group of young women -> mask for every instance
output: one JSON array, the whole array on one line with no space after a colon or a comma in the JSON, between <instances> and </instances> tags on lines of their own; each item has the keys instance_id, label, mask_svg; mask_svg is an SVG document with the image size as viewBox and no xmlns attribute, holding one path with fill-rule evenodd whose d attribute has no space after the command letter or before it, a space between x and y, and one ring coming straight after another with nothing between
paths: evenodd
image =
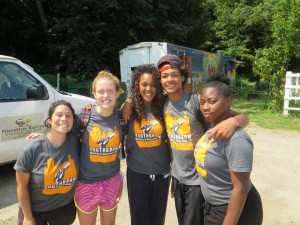
<instances>
[{"instance_id":1,"label":"group of young women","mask_svg":"<svg viewBox=\"0 0 300 225\"><path fill-rule=\"evenodd\" d=\"M175 197L176 210L179 224L205 224L223 224L262 224L262 210L260 198L250 179L252 165L253 147L250 137L238 126L245 126L248 122L245 116L238 115L230 110L231 96L219 74L206 83L200 97L200 109L207 121L211 123L212 128L203 136L205 128L199 123L190 107L190 96L184 92L182 86L187 78L181 61L177 56L167 55L162 57L157 66L149 64L140 65L133 71L131 83L132 92L130 108L131 115L123 119L128 120L126 127L127 177L128 195L132 225L164 225L170 183L172 177L171 196ZM116 101L119 96L119 80L108 71L101 71L93 81L93 93L97 103L91 110L91 114L80 143L75 134L79 134L79 119L70 104L64 101L54 102L50 108L46 124L50 129L48 133L32 140L21 152L15 165L18 195L20 204L18 224L31 225L48 224L63 225L72 224L76 216L76 207L80 224L85 225L95 225L99 208L100 214L100 224L105 225L115 225L117 206L123 190L124 181L120 171L121 130L115 105ZM163 88L167 94L167 98L163 93Z\"/></svg>"}]
</instances>

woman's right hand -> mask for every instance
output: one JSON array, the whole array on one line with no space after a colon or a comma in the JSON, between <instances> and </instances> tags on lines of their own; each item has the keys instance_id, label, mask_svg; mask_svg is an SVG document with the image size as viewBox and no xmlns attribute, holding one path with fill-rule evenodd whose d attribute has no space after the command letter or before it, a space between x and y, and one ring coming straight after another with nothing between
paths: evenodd
<instances>
[{"instance_id":1,"label":"woman's right hand","mask_svg":"<svg viewBox=\"0 0 300 225\"><path fill-rule=\"evenodd\" d=\"M24 217L23 221L23 225L36 225L36 222L34 218L32 217L33 218L28 218Z\"/></svg>"},{"instance_id":2,"label":"woman's right hand","mask_svg":"<svg viewBox=\"0 0 300 225\"><path fill-rule=\"evenodd\" d=\"M40 136L44 134L41 133L33 133L29 134L26 138L26 140L30 141L34 139L35 138L39 137Z\"/></svg>"},{"instance_id":3,"label":"woman's right hand","mask_svg":"<svg viewBox=\"0 0 300 225\"><path fill-rule=\"evenodd\" d=\"M131 109L132 103L132 99L128 98L123 104L120 109L122 114L123 118L125 121L127 123L132 112Z\"/></svg>"},{"instance_id":4,"label":"woman's right hand","mask_svg":"<svg viewBox=\"0 0 300 225\"><path fill-rule=\"evenodd\" d=\"M87 104L89 105L86 105L81 109L86 110L91 110L93 106L92 104Z\"/></svg>"}]
</instances>

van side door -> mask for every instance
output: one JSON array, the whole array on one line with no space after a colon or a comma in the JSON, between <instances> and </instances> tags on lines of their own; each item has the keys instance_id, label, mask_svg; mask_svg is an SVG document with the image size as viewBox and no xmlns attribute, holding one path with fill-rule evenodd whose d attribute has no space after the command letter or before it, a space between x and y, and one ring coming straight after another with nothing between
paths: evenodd
<instances>
[{"instance_id":1,"label":"van side door","mask_svg":"<svg viewBox=\"0 0 300 225\"><path fill-rule=\"evenodd\" d=\"M20 150L26 143L25 137L29 134L35 132L44 132L45 130L44 123L50 103L54 101L53 93L49 92L44 84L43 84L32 74L17 60L6 60L8 61L1 60L0 63L0 132L0 164L1 164L15 160Z\"/></svg>"}]
</instances>

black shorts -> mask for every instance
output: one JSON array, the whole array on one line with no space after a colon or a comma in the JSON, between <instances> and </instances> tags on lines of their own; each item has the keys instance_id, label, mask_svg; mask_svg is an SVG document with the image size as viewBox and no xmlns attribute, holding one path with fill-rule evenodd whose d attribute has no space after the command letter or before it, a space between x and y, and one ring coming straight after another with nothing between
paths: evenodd
<instances>
[{"instance_id":1,"label":"black shorts","mask_svg":"<svg viewBox=\"0 0 300 225\"><path fill-rule=\"evenodd\" d=\"M69 225L73 223L75 221L76 217L76 209L73 199L70 203L64 206L51 210L43 212L32 211L33 215L33 216L36 222L36 225ZM17 225L22 225L24 217L21 207L19 209L18 216L18 220Z\"/></svg>"},{"instance_id":2,"label":"black shorts","mask_svg":"<svg viewBox=\"0 0 300 225\"><path fill-rule=\"evenodd\" d=\"M241 214L239 220L237 224L240 225L261 225L263 220L263 209L261 199L259 194L254 186L253 185L251 189L249 192ZM214 206L207 203L205 203L204 212L204 216L205 224L208 225L222 225L224 219L227 212L228 204L224 205Z\"/></svg>"}]
</instances>

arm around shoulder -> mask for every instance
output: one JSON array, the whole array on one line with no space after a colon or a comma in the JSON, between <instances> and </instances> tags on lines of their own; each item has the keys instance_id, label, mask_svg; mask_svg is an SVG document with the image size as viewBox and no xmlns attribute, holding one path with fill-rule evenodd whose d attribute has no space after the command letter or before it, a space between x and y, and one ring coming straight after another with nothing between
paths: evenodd
<instances>
[{"instance_id":1,"label":"arm around shoulder","mask_svg":"<svg viewBox=\"0 0 300 225\"><path fill-rule=\"evenodd\" d=\"M237 113L236 111L232 110L230 110L230 114L233 119L235 119L236 123L236 128L238 127L245 128L249 123L249 119L247 115L243 113Z\"/></svg>"},{"instance_id":2,"label":"arm around shoulder","mask_svg":"<svg viewBox=\"0 0 300 225\"><path fill-rule=\"evenodd\" d=\"M132 99L130 98L128 98L123 104L120 109L124 120L126 121L124 122L128 122L130 116L132 112L131 108L132 106Z\"/></svg>"},{"instance_id":3,"label":"arm around shoulder","mask_svg":"<svg viewBox=\"0 0 300 225\"><path fill-rule=\"evenodd\" d=\"M238 127L245 127L248 125L249 121L248 117L244 114L240 114L232 110L230 112L231 117L219 123L214 127L210 130L208 132L208 138L210 139L212 138L216 140L225 139L229 139Z\"/></svg>"}]
</instances>

